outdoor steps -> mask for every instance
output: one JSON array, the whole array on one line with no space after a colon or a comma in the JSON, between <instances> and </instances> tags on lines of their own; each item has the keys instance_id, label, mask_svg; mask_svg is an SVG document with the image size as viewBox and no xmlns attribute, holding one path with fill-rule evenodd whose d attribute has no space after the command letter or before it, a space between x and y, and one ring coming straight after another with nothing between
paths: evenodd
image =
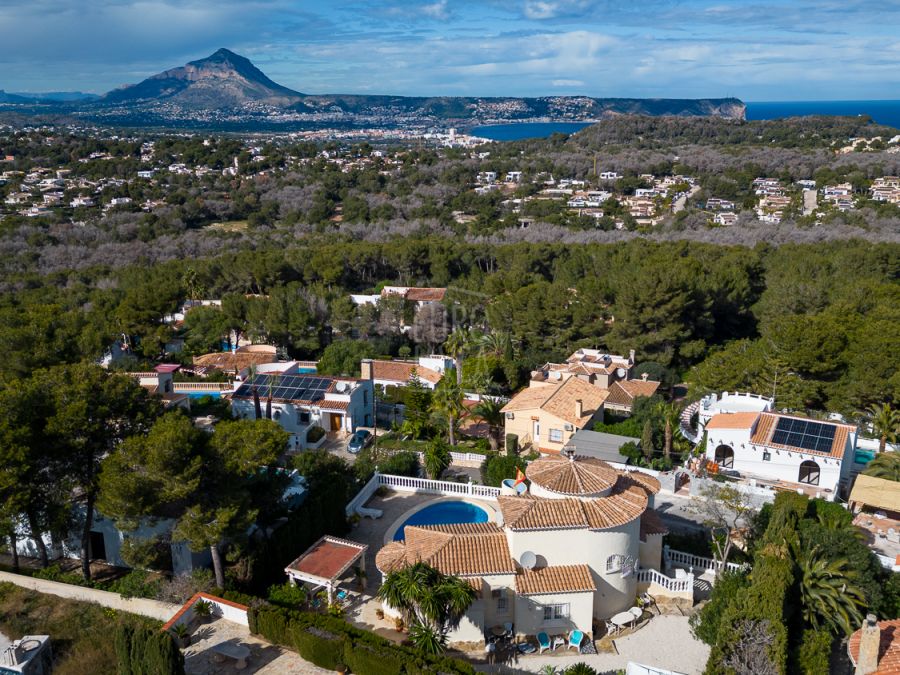
<instances>
[{"instance_id":1,"label":"outdoor steps","mask_svg":"<svg viewBox=\"0 0 900 675\"><path fill-rule=\"evenodd\" d=\"M680 420L679 429L682 436L694 444L698 443L702 437L702 433L698 430L694 430L691 426L691 421L693 417L699 410L701 405L701 401L696 401L683 409Z\"/></svg>"}]
</instances>

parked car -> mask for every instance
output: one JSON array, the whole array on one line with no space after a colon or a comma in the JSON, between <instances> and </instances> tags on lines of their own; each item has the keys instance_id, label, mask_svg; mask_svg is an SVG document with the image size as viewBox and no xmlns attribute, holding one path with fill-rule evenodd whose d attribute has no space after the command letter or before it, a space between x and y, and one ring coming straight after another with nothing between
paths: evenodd
<instances>
[{"instance_id":1,"label":"parked car","mask_svg":"<svg viewBox=\"0 0 900 675\"><path fill-rule=\"evenodd\" d=\"M347 450L350 453L355 454L360 452L371 440L372 436L370 432L366 430L361 429L354 432L348 443Z\"/></svg>"}]
</instances>

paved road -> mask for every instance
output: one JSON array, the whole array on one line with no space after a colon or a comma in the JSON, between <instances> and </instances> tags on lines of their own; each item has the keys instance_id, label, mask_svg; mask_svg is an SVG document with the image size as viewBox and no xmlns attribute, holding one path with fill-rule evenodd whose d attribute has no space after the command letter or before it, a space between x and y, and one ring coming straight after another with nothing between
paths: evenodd
<instances>
[{"instance_id":1,"label":"paved road","mask_svg":"<svg viewBox=\"0 0 900 675\"><path fill-rule=\"evenodd\" d=\"M683 195L676 200L673 204L673 213L677 213L685 208L686 200L689 197L693 197L700 190L700 186L693 186L688 194L689 195Z\"/></svg>"},{"instance_id":2,"label":"paved road","mask_svg":"<svg viewBox=\"0 0 900 675\"><path fill-rule=\"evenodd\" d=\"M817 206L817 197L818 193L817 190L811 189L805 189L803 192L803 215L806 216L811 215Z\"/></svg>"}]
</instances>

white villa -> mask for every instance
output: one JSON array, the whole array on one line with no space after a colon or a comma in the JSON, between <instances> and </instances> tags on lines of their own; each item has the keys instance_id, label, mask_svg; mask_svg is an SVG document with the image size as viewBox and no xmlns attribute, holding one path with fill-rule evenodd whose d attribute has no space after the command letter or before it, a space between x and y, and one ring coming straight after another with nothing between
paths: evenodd
<instances>
[{"instance_id":1,"label":"white villa","mask_svg":"<svg viewBox=\"0 0 900 675\"><path fill-rule=\"evenodd\" d=\"M272 418L291 434L291 447L302 450L308 446L307 433L316 425L328 432L350 434L360 426L371 426L373 418L373 386L371 381L354 378L325 376L303 373L298 362L258 365L254 376L241 384L232 396L232 410L239 417L253 419L256 413L254 392L258 397L264 414L270 394L272 401Z\"/></svg>"},{"instance_id":2,"label":"white villa","mask_svg":"<svg viewBox=\"0 0 900 675\"><path fill-rule=\"evenodd\" d=\"M660 484L654 477L642 473L618 471L602 460L572 455L549 455L530 462L525 472L531 487L524 493L497 496L497 509L492 522L404 527L405 540L388 542L376 555L376 565L383 575L422 560L444 573L466 578L479 593L459 627L449 636L451 642L481 641L492 626L512 623L516 635L534 635L540 632L559 633L576 629L594 635L594 625L632 606L639 591L639 571L659 570L662 560L662 538L666 531L652 505ZM388 614L397 615L390 606L383 607Z\"/></svg>"},{"instance_id":3,"label":"white villa","mask_svg":"<svg viewBox=\"0 0 900 675\"><path fill-rule=\"evenodd\" d=\"M416 360L390 360L362 359L361 364L361 380L372 380L376 386L387 387L391 386L400 387L408 385L414 371L424 387L433 390L440 381L447 370L454 367L454 362L451 357L441 355L421 356Z\"/></svg>"},{"instance_id":4,"label":"white villa","mask_svg":"<svg viewBox=\"0 0 900 675\"><path fill-rule=\"evenodd\" d=\"M772 400L757 395L736 393L704 399L699 406L699 432L707 434L706 459L716 464L719 471L735 473L744 478L768 481L794 489L800 488L827 499L834 499L842 488L848 487L853 466L858 434L856 426L830 421L817 420L774 412Z\"/></svg>"}]
</instances>

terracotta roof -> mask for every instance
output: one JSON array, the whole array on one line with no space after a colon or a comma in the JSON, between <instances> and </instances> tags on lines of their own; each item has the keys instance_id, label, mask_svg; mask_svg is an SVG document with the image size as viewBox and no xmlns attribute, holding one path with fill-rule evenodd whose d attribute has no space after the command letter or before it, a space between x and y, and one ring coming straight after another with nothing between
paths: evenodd
<instances>
[{"instance_id":1,"label":"terracotta roof","mask_svg":"<svg viewBox=\"0 0 900 675\"><path fill-rule=\"evenodd\" d=\"M645 489L649 494L658 494L661 488L661 484L659 480L653 476L639 471L628 471L625 475L626 477Z\"/></svg>"},{"instance_id":2,"label":"terracotta roof","mask_svg":"<svg viewBox=\"0 0 900 675\"><path fill-rule=\"evenodd\" d=\"M277 356L271 353L247 351L240 351L236 352L216 352L193 357L193 365L229 372L237 373L251 366L277 362Z\"/></svg>"},{"instance_id":3,"label":"terracotta roof","mask_svg":"<svg viewBox=\"0 0 900 675\"><path fill-rule=\"evenodd\" d=\"M426 562L445 574L468 576L478 576L492 574L515 574L516 568L510 555L506 536L495 523L476 523L422 526L406 526L404 532L406 538L404 542L391 542L381 549L376 556L376 566L383 572L387 573L419 561Z\"/></svg>"},{"instance_id":4,"label":"terracotta roof","mask_svg":"<svg viewBox=\"0 0 900 675\"><path fill-rule=\"evenodd\" d=\"M528 479L545 489L559 494L570 495L590 495L609 490L618 480L619 474L613 467L599 459L581 456L571 459L562 455L549 455L535 460L529 463L525 472Z\"/></svg>"},{"instance_id":5,"label":"terracotta roof","mask_svg":"<svg viewBox=\"0 0 900 675\"><path fill-rule=\"evenodd\" d=\"M316 406L323 410L329 411L330 410L345 411L350 407L350 402L341 400L332 400L324 399L308 404L311 405Z\"/></svg>"},{"instance_id":6,"label":"terracotta roof","mask_svg":"<svg viewBox=\"0 0 900 675\"><path fill-rule=\"evenodd\" d=\"M720 413L713 416L705 426L706 429L751 429L761 413L755 412L736 412L734 413Z\"/></svg>"},{"instance_id":7,"label":"terracotta roof","mask_svg":"<svg viewBox=\"0 0 900 675\"><path fill-rule=\"evenodd\" d=\"M637 379L638 380L616 381L609 388L609 396L607 400L610 404L630 406L637 397L644 396L648 397L655 394L661 382L654 381Z\"/></svg>"},{"instance_id":8,"label":"terracotta roof","mask_svg":"<svg viewBox=\"0 0 900 675\"><path fill-rule=\"evenodd\" d=\"M420 302L430 302L439 301L443 299L446 293L446 288L422 287L386 287L381 294L383 296L400 294L401 290L403 296L406 300Z\"/></svg>"},{"instance_id":9,"label":"terracotta roof","mask_svg":"<svg viewBox=\"0 0 900 675\"><path fill-rule=\"evenodd\" d=\"M515 581L517 594L524 596L546 594L592 592L597 589L589 567L584 564L579 565L551 566L533 570L522 570L516 577Z\"/></svg>"},{"instance_id":10,"label":"terracotta roof","mask_svg":"<svg viewBox=\"0 0 900 675\"><path fill-rule=\"evenodd\" d=\"M622 476L608 496L591 499L565 498L539 498L528 495L513 497L499 496L498 502L506 527L514 531L568 529L582 529L601 530L608 529L631 522L642 515L648 507L648 496L646 490Z\"/></svg>"},{"instance_id":11,"label":"terracotta roof","mask_svg":"<svg viewBox=\"0 0 900 675\"><path fill-rule=\"evenodd\" d=\"M826 452L815 451L788 445L775 443L771 440L776 428L778 420L782 418L803 419L807 418L763 412L759 414L759 420L750 442L754 444L783 449L807 454L842 458L846 450L849 433L855 430L853 426L817 420L813 420L823 424L828 424L835 427L835 432L833 441L830 451Z\"/></svg>"},{"instance_id":12,"label":"terracotta roof","mask_svg":"<svg viewBox=\"0 0 900 675\"><path fill-rule=\"evenodd\" d=\"M540 409L580 428L584 427L602 407L608 392L577 378L572 377L557 385L530 387L519 392L502 410L508 412L535 410ZM575 416L577 399L582 401L582 414L579 418Z\"/></svg>"},{"instance_id":13,"label":"terracotta roof","mask_svg":"<svg viewBox=\"0 0 900 675\"><path fill-rule=\"evenodd\" d=\"M398 361L372 360L373 378L377 380L385 380L401 382L408 382L412 375L414 369L420 379L431 383L436 384L441 380L442 376L439 372L429 368L421 366L414 361Z\"/></svg>"},{"instance_id":14,"label":"terracotta roof","mask_svg":"<svg viewBox=\"0 0 900 675\"><path fill-rule=\"evenodd\" d=\"M328 536L323 536L298 558L288 565L287 571L296 571L300 573L327 580L333 579L340 575L358 558L365 553L368 547L359 543Z\"/></svg>"},{"instance_id":15,"label":"terracotta roof","mask_svg":"<svg viewBox=\"0 0 900 675\"><path fill-rule=\"evenodd\" d=\"M878 669L871 675L900 675L900 619L879 621L877 625L881 629L878 662ZM852 634L848 642L848 651L854 664L858 661L862 629L859 629Z\"/></svg>"},{"instance_id":16,"label":"terracotta roof","mask_svg":"<svg viewBox=\"0 0 900 675\"><path fill-rule=\"evenodd\" d=\"M662 521L658 513L653 509L648 509L641 515L640 532L640 539L645 542L649 535L664 535L669 533L668 529Z\"/></svg>"}]
</instances>

